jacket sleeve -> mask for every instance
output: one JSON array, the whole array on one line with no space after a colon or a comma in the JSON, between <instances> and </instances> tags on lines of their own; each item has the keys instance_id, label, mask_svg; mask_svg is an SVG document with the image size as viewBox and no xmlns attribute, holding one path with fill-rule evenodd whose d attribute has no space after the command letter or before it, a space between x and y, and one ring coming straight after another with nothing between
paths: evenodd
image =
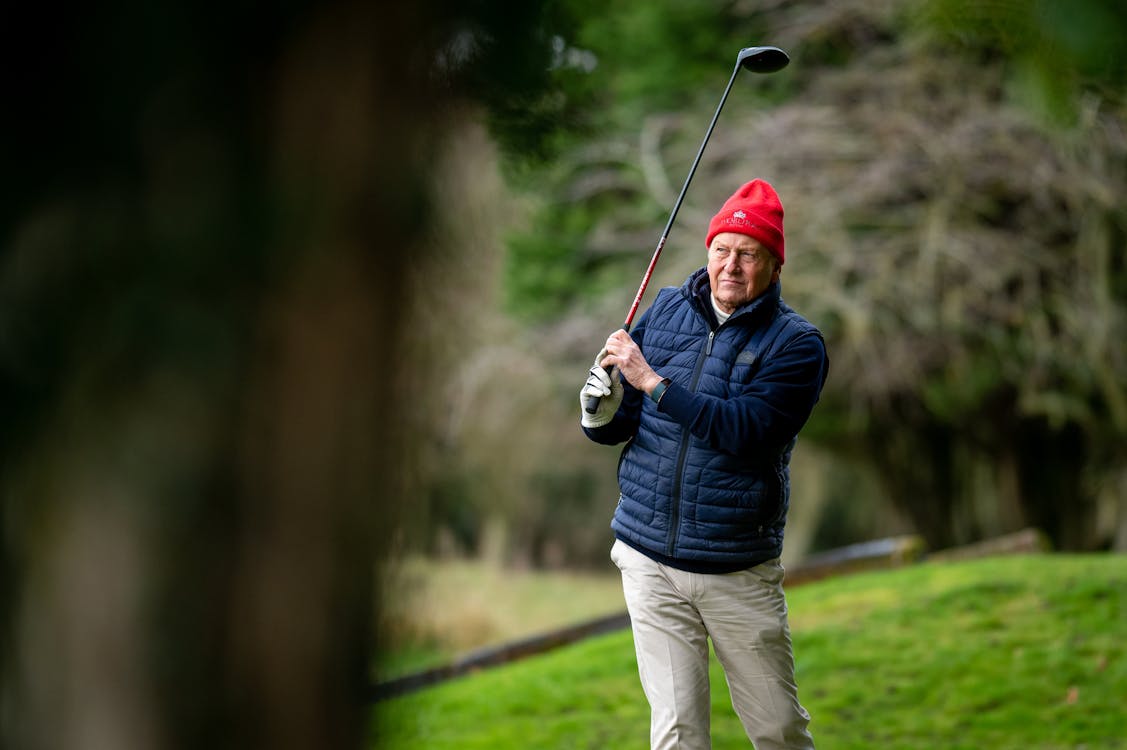
<instances>
[{"instance_id":1,"label":"jacket sleeve","mask_svg":"<svg viewBox=\"0 0 1127 750\"><path fill-rule=\"evenodd\" d=\"M695 393L680 385L674 384L667 387L658 408L691 431L693 435L715 449L748 459L776 455L796 436L811 414L828 374L828 358L821 335L814 330L797 337L765 361L744 394L735 398L723 398Z\"/></svg>"}]
</instances>

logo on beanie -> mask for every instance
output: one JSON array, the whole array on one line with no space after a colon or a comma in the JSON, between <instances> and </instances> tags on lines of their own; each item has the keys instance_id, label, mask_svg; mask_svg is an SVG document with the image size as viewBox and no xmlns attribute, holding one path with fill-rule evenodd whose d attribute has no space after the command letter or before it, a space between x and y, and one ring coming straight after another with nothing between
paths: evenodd
<instances>
[{"instance_id":1,"label":"logo on beanie","mask_svg":"<svg viewBox=\"0 0 1127 750\"><path fill-rule=\"evenodd\" d=\"M756 225L753 221L748 218L748 214L743 209L738 209L732 213L730 217L725 223L729 225L744 227L755 227Z\"/></svg>"}]
</instances>

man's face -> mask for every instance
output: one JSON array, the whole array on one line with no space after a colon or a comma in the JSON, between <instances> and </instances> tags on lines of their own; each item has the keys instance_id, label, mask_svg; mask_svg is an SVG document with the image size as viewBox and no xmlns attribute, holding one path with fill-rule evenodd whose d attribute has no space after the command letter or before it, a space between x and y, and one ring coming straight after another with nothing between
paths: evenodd
<instances>
[{"instance_id":1,"label":"man's face","mask_svg":"<svg viewBox=\"0 0 1127 750\"><path fill-rule=\"evenodd\" d=\"M730 313L759 296L779 277L780 269L777 259L756 240L746 235L726 232L715 235L709 248L707 269L712 293L718 307L726 313Z\"/></svg>"}]
</instances>

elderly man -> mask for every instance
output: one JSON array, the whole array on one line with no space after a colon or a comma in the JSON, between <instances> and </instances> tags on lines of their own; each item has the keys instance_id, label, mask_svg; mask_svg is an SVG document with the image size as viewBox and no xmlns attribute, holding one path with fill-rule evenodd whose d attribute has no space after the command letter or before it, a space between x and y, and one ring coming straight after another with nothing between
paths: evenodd
<instances>
[{"instance_id":1,"label":"elderly man","mask_svg":"<svg viewBox=\"0 0 1127 750\"><path fill-rule=\"evenodd\" d=\"M828 374L828 360L821 332L781 301L779 280L784 261L783 209L775 190L761 179L742 185L711 220L706 239L708 261L679 288L663 288L630 335L621 329L609 336L580 394L582 427L591 440L605 444L627 443L618 466L620 497L611 525L616 537L610 556L621 571L625 598L631 619L641 682L651 707L651 748L710 748L709 638L726 675L733 705L756 750L813 748L808 714L798 700L780 560L789 496L789 460L798 432L809 417ZM601 397L594 414L582 409L589 396Z\"/></svg>"}]
</instances>

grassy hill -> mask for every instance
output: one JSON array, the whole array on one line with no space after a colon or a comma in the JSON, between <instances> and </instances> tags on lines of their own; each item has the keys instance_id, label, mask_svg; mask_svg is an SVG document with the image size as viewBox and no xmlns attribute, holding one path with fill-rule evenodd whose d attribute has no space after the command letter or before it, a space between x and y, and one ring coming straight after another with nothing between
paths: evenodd
<instances>
[{"instance_id":1,"label":"grassy hill","mask_svg":"<svg viewBox=\"0 0 1127 750\"><path fill-rule=\"evenodd\" d=\"M812 730L820 750L875 748L1031 750L1127 748L1127 557L1042 555L1000 558L961 563L931 564L824 581L794 589L789 596L800 696L813 717ZM648 709L638 684L630 633L623 631L377 705L373 713L373 747L417 750L647 748ZM713 662L713 746L715 750L750 747L731 709L722 673Z\"/></svg>"}]
</instances>

